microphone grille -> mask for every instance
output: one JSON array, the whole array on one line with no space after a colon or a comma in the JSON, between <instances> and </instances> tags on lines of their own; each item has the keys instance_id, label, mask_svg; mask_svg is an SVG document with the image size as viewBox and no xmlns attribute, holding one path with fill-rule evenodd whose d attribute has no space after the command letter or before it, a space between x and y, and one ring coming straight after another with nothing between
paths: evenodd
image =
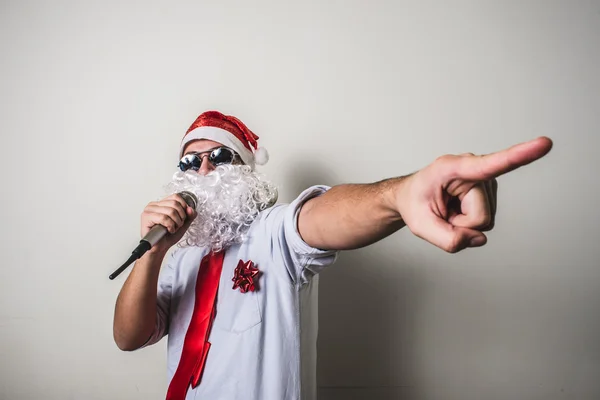
<instances>
[{"instance_id":1,"label":"microphone grille","mask_svg":"<svg viewBox=\"0 0 600 400\"><path fill-rule=\"evenodd\" d=\"M197 203L197 199L196 195L188 191L183 191L178 194L184 199L184 200L188 206L193 207L191 208L196 209Z\"/></svg>"}]
</instances>

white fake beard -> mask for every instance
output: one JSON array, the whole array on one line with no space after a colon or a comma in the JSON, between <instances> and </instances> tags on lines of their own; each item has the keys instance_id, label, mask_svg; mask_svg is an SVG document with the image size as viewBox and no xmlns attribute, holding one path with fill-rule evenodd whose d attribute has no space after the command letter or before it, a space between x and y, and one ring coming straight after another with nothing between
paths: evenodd
<instances>
[{"instance_id":1,"label":"white fake beard","mask_svg":"<svg viewBox=\"0 0 600 400\"><path fill-rule=\"evenodd\" d=\"M179 171L174 174L172 180L165 188L168 194L178 193L182 191L188 191L196 195L198 201L196 209L198 214L179 243L181 247L191 246L208 247L213 251L219 251L232 245L244 242L247 238L247 231L260 212L274 205L278 196L277 188L262 176L253 171L247 165L221 165L205 176L190 170L183 172Z\"/></svg>"}]
</instances>

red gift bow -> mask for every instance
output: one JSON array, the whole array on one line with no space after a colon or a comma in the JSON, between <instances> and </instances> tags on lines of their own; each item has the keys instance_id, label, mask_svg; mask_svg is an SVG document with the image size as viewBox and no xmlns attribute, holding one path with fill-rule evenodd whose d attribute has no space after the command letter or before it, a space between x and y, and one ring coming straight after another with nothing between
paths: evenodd
<instances>
[{"instance_id":1,"label":"red gift bow","mask_svg":"<svg viewBox=\"0 0 600 400\"><path fill-rule=\"evenodd\" d=\"M246 262L240 260L234 272L234 276L232 280L234 282L233 289L235 289L239 287L241 292L245 293L249 291L255 291L256 287L256 282L259 271L258 269L254 267L254 263L250 260Z\"/></svg>"}]
</instances>

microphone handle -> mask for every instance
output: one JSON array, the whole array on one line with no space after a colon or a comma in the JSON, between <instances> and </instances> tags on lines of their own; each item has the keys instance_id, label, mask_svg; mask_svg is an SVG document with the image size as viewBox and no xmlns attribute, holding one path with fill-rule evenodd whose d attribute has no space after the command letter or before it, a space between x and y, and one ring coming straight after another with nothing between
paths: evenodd
<instances>
[{"instance_id":1,"label":"microphone handle","mask_svg":"<svg viewBox=\"0 0 600 400\"><path fill-rule=\"evenodd\" d=\"M140 242L145 241L149 243L150 247L154 246L157 243L167 234L167 229L162 225L158 224L154 226L153 226Z\"/></svg>"}]
</instances>

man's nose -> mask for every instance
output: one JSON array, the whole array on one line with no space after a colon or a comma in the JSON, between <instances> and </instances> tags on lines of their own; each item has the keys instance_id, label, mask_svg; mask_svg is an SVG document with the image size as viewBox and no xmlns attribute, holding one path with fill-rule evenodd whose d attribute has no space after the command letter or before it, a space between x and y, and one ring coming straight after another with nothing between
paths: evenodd
<instances>
[{"instance_id":1,"label":"man's nose","mask_svg":"<svg viewBox=\"0 0 600 400\"><path fill-rule=\"evenodd\" d=\"M204 155L201 159L201 165L199 171L198 169L198 173L202 175L206 175L212 171L215 170L215 166L208 160L208 155Z\"/></svg>"}]
</instances>

